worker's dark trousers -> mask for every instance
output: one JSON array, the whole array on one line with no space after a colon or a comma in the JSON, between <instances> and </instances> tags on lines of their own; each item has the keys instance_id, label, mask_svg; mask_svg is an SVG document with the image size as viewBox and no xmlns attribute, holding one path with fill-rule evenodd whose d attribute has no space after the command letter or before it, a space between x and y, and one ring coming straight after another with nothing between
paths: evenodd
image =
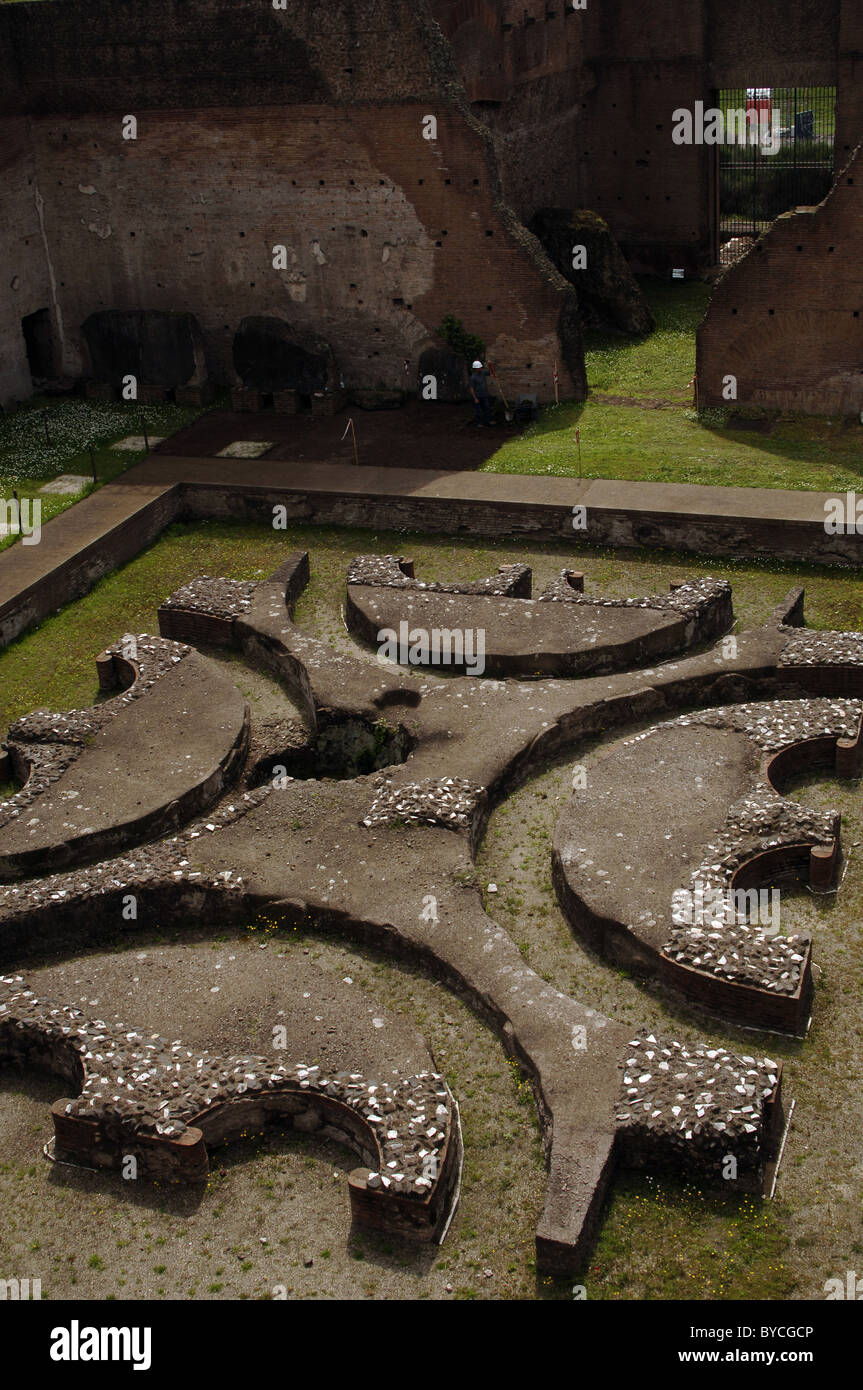
<instances>
[{"instance_id":1,"label":"worker's dark trousers","mask_svg":"<svg viewBox=\"0 0 863 1390\"><path fill-rule=\"evenodd\" d=\"M474 403L474 420L476 424L491 424L490 402L488 396L481 396Z\"/></svg>"}]
</instances>

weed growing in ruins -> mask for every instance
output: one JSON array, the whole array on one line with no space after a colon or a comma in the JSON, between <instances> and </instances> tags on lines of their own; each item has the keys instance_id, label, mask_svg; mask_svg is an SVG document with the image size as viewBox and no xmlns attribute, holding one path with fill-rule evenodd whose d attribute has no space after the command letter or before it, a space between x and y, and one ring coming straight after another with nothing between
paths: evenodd
<instances>
[{"instance_id":1,"label":"weed growing in ruins","mask_svg":"<svg viewBox=\"0 0 863 1390\"><path fill-rule=\"evenodd\" d=\"M451 314L447 314L443 319L438 330L440 337L456 352L469 361L476 359L485 360L486 344L480 337L468 333L462 321Z\"/></svg>"}]
</instances>

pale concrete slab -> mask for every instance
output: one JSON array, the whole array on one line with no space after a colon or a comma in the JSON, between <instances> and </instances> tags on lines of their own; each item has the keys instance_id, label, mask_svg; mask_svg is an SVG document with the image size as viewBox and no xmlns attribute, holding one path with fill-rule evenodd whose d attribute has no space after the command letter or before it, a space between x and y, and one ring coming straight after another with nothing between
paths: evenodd
<instances>
[{"instance_id":1,"label":"pale concrete slab","mask_svg":"<svg viewBox=\"0 0 863 1390\"><path fill-rule=\"evenodd\" d=\"M273 441L253 441L241 440L233 442L216 455L218 457L240 459L256 459L261 457L274 447Z\"/></svg>"},{"instance_id":2,"label":"pale concrete slab","mask_svg":"<svg viewBox=\"0 0 863 1390\"><path fill-rule=\"evenodd\" d=\"M165 436L148 436L147 440L141 435L132 435L110 445L111 450L134 452L144 451L148 446L152 448L164 442Z\"/></svg>"},{"instance_id":3,"label":"pale concrete slab","mask_svg":"<svg viewBox=\"0 0 863 1390\"><path fill-rule=\"evenodd\" d=\"M93 479L85 475L64 474L57 477L39 489L40 494L75 495L81 493Z\"/></svg>"}]
</instances>

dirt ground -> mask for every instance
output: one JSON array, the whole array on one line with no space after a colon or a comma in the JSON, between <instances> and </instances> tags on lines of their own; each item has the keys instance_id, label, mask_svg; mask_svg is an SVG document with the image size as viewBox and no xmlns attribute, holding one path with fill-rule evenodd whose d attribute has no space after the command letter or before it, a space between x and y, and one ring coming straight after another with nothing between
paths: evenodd
<instances>
[{"instance_id":1,"label":"dirt ground","mask_svg":"<svg viewBox=\"0 0 863 1390\"><path fill-rule=\"evenodd\" d=\"M355 459L351 433L344 437L350 419L354 422L361 466L473 471L483 465L507 439L522 432L518 426L506 423L501 412L492 427L474 426L471 404L438 404L433 408L413 400L400 409L371 411L350 407L332 417L313 418L309 411L297 416L281 415L272 410L256 413L217 411L206 414L156 448L153 453L210 458L234 442L242 440L267 441L273 445L264 456L271 459L327 463L353 463ZM255 460L249 460L250 471L254 470Z\"/></svg>"},{"instance_id":2,"label":"dirt ground","mask_svg":"<svg viewBox=\"0 0 863 1390\"><path fill-rule=\"evenodd\" d=\"M207 1190L131 1188L118 1177L50 1165L40 1152L52 1133L48 1108L67 1083L5 1069L0 1078L0 1277L41 1278L45 1298L271 1298L278 1287L290 1298L571 1298L570 1285L536 1279L532 1252L546 1182L532 1095L494 1036L461 1001L424 974L332 939L288 933L271 936L266 951L256 931L229 932L215 922L191 934L174 922L154 936L117 941L115 950L27 970L39 990L69 997L183 1040L242 1051L263 1046L274 1025L287 1022L322 1056L339 1040L369 1064L404 1066L432 1056L459 1100L466 1144L461 1203L444 1246L422 1250L352 1232L345 1180L356 1159L326 1140L269 1132L218 1151ZM477 865L487 907L539 973L584 1003L634 1027L646 1024L682 1040L712 1039L741 1052L778 1053L786 1064L786 1094L796 1103L775 1201L732 1200L688 1186L621 1174L615 1181L596 1248L583 1278L589 1298L822 1299L824 1281L859 1267L863 1249L860 1065L863 1030L863 804L858 783L811 782L791 793L813 807L834 806L843 813L844 880L838 896L783 898L783 926L812 931L818 968L813 1028L804 1042L728 1028L676 1006L672 1009L631 978L597 960L578 943L558 909L549 875L554 818L569 795L571 758L538 773L493 814ZM299 532L289 540L312 551L312 582L298 609L298 621L337 649L354 650L341 619L346 558L362 550L401 550L419 560L424 578L480 577L504 559L533 558L539 587L571 556L551 545L532 557L524 541L479 549L426 538ZM621 595L655 591L697 573L727 574L734 584L739 626L761 622L797 575L637 553L615 556L585 553L590 587ZM198 532L163 541L164 555L181 545L190 572L233 573L239 536L260 565L260 542L241 529L199 527L209 546L205 561L189 546ZM810 588L809 614L819 626L859 626L856 591L844 577L799 573ZM221 657L262 723L296 716L278 687L228 654ZM140 601L131 565L110 621L133 621L122 604ZM578 747L577 762L588 764L598 744Z\"/></svg>"},{"instance_id":3,"label":"dirt ground","mask_svg":"<svg viewBox=\"0 0 863 1390\"><path fill-rule=\"evenodd\" d=\"M348 1298L535 1298L533 1237L543 1198L544 1168L531 1099L494 1038L459 1000L445 994L429 979L334 943L290 933L268 936L265 950L256 931L228 934L213 930L131 942L122 950L29 970L26 978L47 997L68 997L86 1008L215 1049L268 1051L274 1026L285 1025L299 1060L343 1062L352 1069L411 1072L435 1064L444 1072L459 1101L466 1147L461 1202L444 1246L419 1246L352 1230L346 1180L357 1158L328 1140L271 1130L216 1151L206 1189L130 1185L119 1177L48 1163L41 1151L53 1131L47 1109L67 1083L8 1068L0 1070L0 1191L4 1215L0 1235L0 1274L42 1279L43 1298L273 1298Z\"/></svg>"}]
</instances>

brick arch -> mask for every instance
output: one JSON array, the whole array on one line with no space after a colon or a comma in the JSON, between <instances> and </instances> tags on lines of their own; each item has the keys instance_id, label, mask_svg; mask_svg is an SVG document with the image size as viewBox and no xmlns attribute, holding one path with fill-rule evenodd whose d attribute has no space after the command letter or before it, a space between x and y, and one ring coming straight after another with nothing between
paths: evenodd
<instances>
[{"instance_id":1,"label":"brick arch","mask_svg":"<svg viewBox=\"0 0 863 1390\"><path fill-rule=\"evenodd\" d=\"M447 1222L456 1201L463 1156L458 1106L442 1075L429 1071L391 1081L371 1081L360 1072L323 1072L318 1065L282 1064L264 1056L225 1056L189 1050L120 1023L89 1019L77 1008L39 999L20 976L0 976L0 1057L55 1072L75 1093L53 1103L55 1159L88 1167L120 1169L131 1156L141 1177L192 1182L204 1180L209 1170L208 1146L226 1144L272 1122L307 1132L317 1131L356 1152L362 1164L349 1175L351 1214L360 1225L433 1239Z\"/></svg>"},{"instance_id":2,"label":"brick arch","mask_svg":"<svg viewBox=\"0 0 863 1390\"><path fill-rule=\"evenodd\" d=\"M247 1137L253 1129L264 1126L315 1133L342 1145L357 1155L360 1163L347 1177L352 1218L366 1229L382 1229L427 1239L436 1235L452 1210L461 1158L458 1122L448 1129L437 1178L430 1183L426 1196L391 1192L381 1185L380 1174L387 1174L387 1158L374 1125L352 1108L347 1099L298 1088L252 1097L234 1097L214 1105L190 1120L191 1132L201 1131L206 1151Z\"/></svg>"}]
</instances>

